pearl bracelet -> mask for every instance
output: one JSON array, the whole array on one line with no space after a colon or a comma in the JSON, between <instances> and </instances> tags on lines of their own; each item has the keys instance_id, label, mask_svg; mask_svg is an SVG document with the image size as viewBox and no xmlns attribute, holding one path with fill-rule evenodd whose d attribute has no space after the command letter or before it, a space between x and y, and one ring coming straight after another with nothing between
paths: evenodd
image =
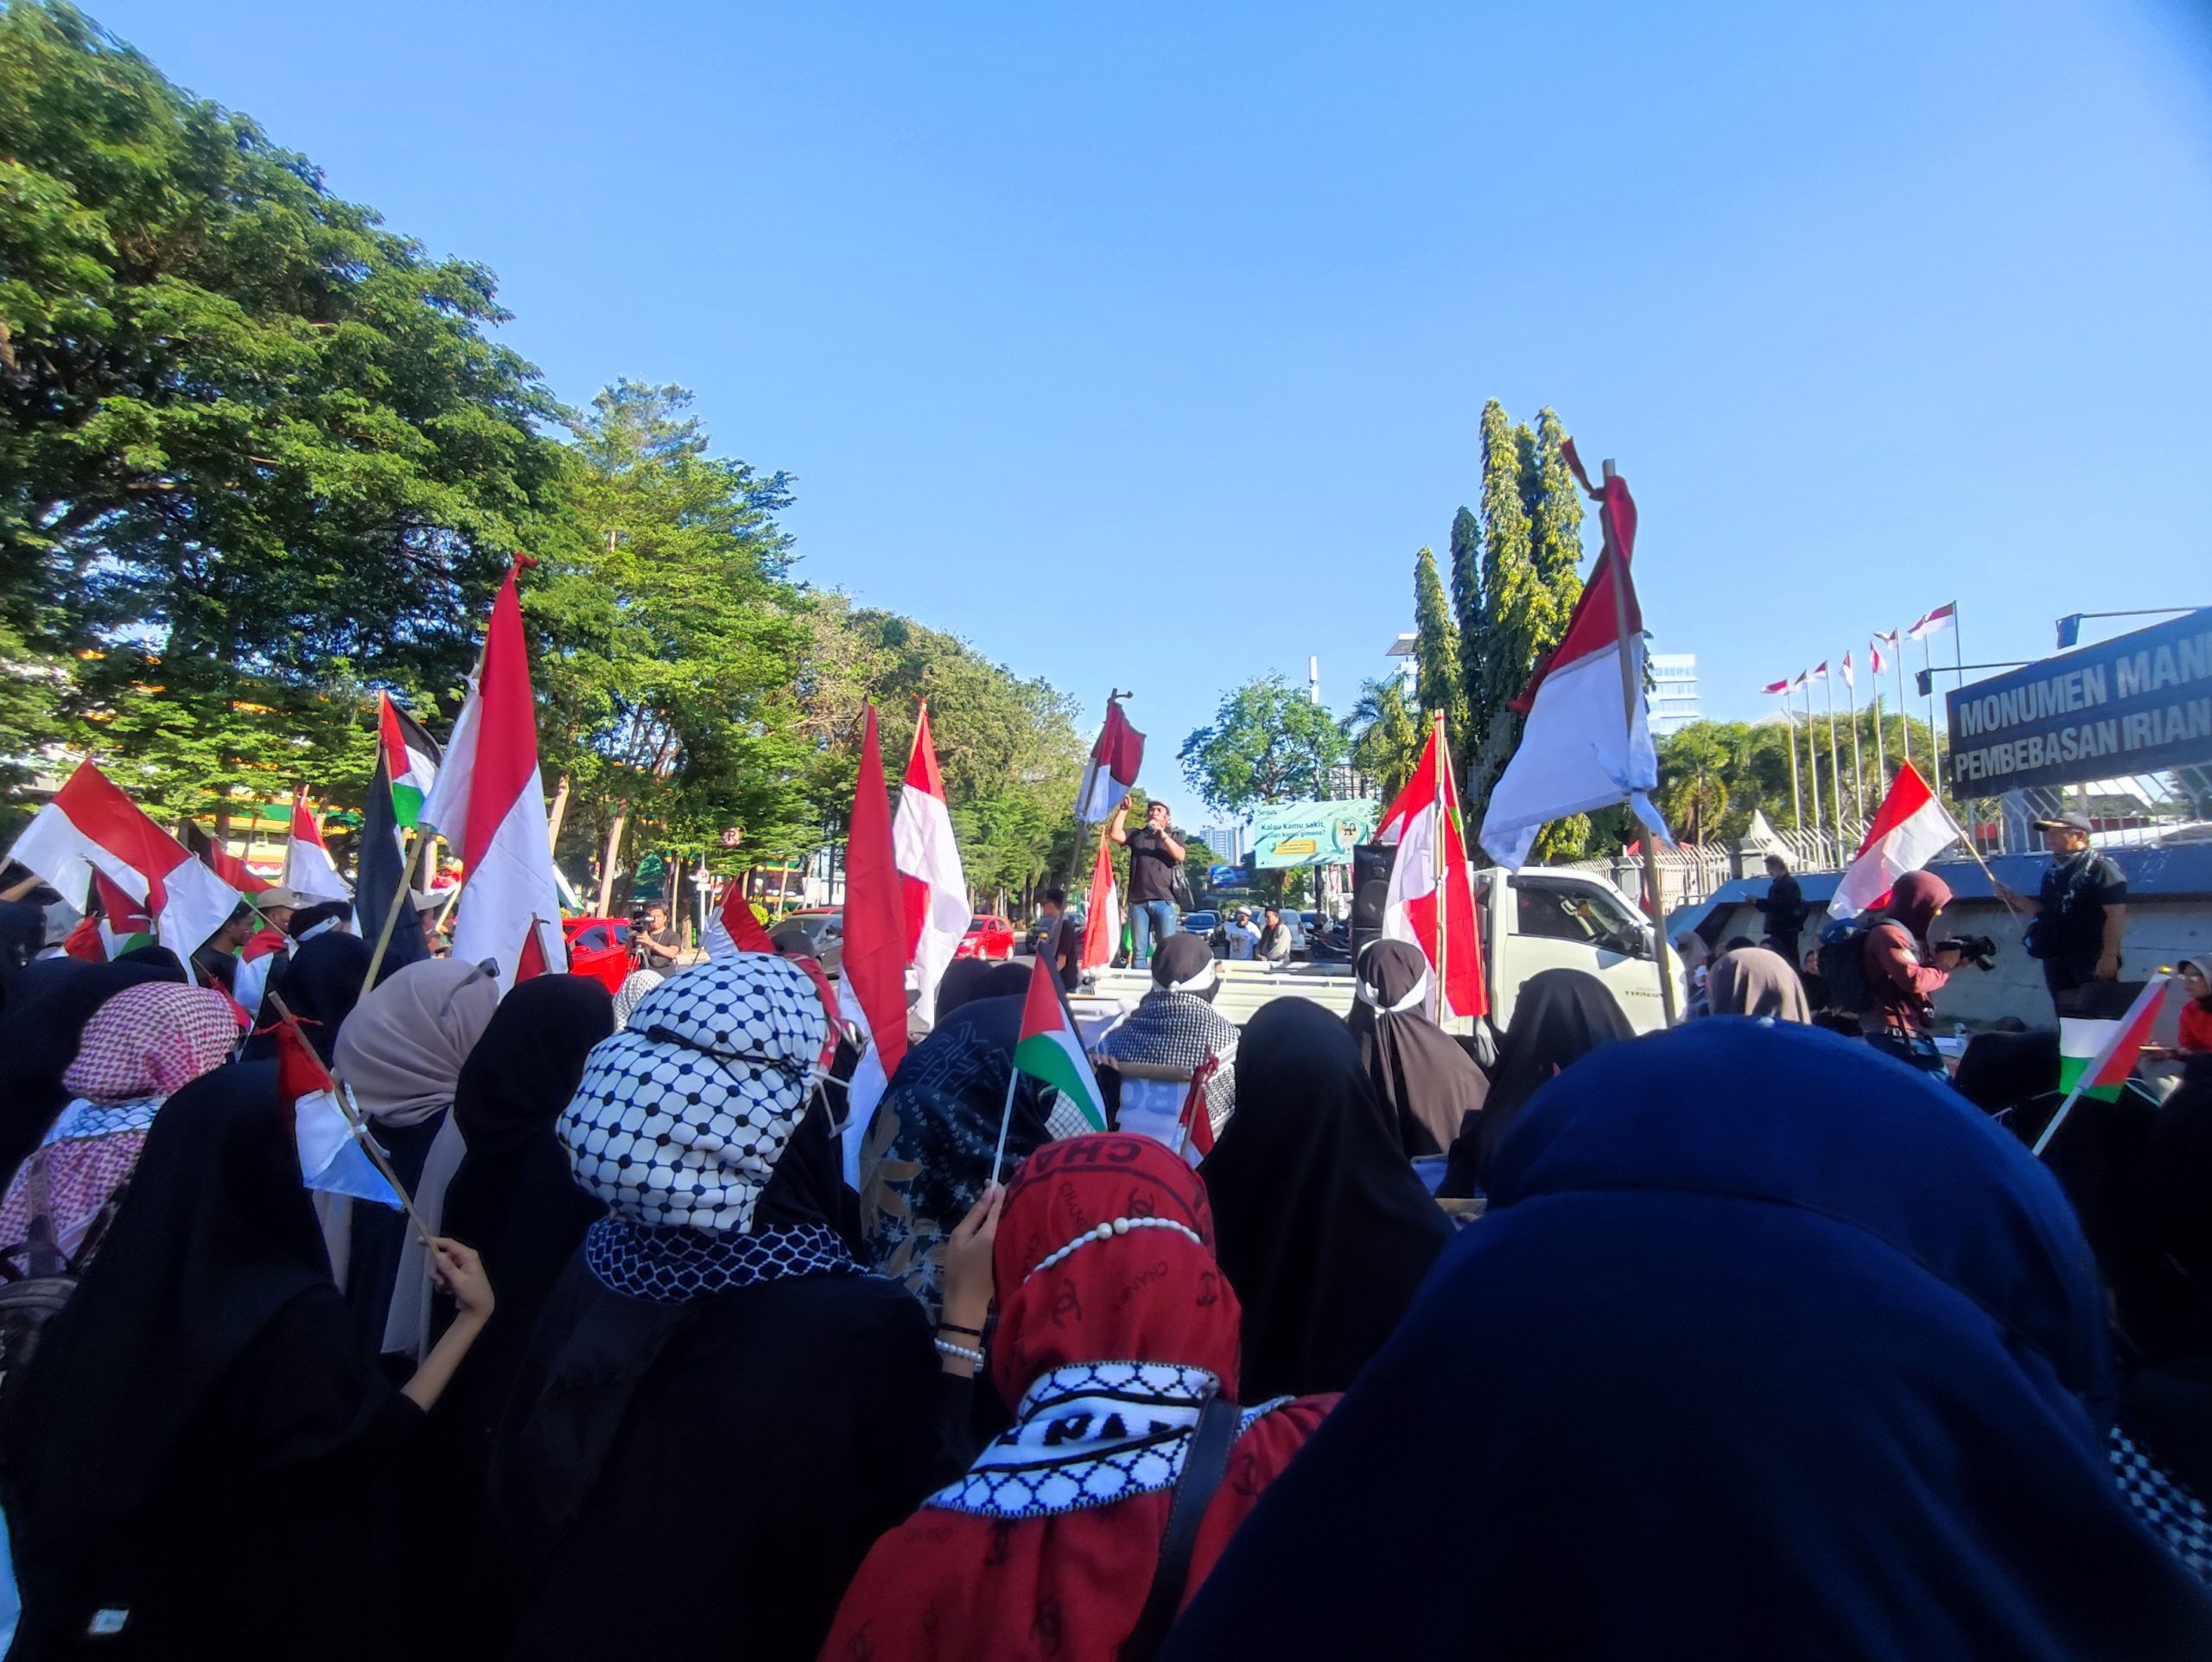
<instances>
[{"instance_id":1,"label":"pearl bracelet","mask_svg":"<svg viewBox=\"0 0 2212 1662\"><path fill-rule=\"evenodd\" d=\"M983 1353L979 1349L959 1346L942 1339L934 1340L935 1347L941 1353L966 1360L979 1370L984 1364Z\"/></svg>"},{"instance_id":2,"label":"pearl bracelet","mask_svg":"<svg viewBox=\"0 0 2212 1662\"><path fill-rule=\"evenodd\" d=\"M1205 1243L1196 1231L1178 1220L1160 1217L1125 1217L1102 1223L1040 1260L1029 1273L1033 1274L1044 1270L1067 1258L1081 1247L1096 1241L1103 1241L1141 1229L1160 1228L1174 1230L1203 1248Z\"/></svg>"}]
</instances>

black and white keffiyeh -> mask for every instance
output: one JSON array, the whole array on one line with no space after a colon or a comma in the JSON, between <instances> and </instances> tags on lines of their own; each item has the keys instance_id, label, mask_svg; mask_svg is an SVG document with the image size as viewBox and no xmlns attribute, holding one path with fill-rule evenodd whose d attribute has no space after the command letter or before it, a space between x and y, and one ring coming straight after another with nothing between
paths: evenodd
<instances>
[{"instance_id":1,"label":"black and white keffiyeh","mask_svg":"<svg viewBox=\"0 0 2212 1662\"><path fill-rule=\"evenodd\" d=\"M591 1226L583 1243L587 1265L600 1283L618 1293L660 1303L683 1302L734 1287L811 1276L864 1274L834 1228L825 1224L800 1226L745 1234L708 1232L677 1226L652 1228L611 1214Z\"/></svg>"},{"instance_id":2,"label":"black and white keffiyeh","mask_svg":"<svg viewBox=\"0 0 2212 1662\"><path fill-rule=\"evenodd\" d=\"M2129 1506L2202 1582L2212 1587L2212 1516L2204 1502L2184 1482L2161 1466L2142 1445L2115 1426L2109 1432L2107 1455L2113 1475Z\"/></svg>"},{"instance_id":3,"label":"black and white keffiyeh","mask_svg":"<svg viewBox=\"0 0 2212 1662\"><path fill-rule=\"evenodd\" d=\"M1179 1477L1203 1405L1219 1390L1219 1380L1208 1370L1177 1365L1105 1361L1067 1365L1042 1374L1024 1394L1014 1426L987 1446L964 1477L928 1498L925 1504L946 1510L1007 1519L1035 1518L1105 1506L1131 1496L1169 1488ZM1290 1399L1286 1396L1243 1411L1236 1435Z\"/></svg>"},{"instance_id":4,"label":"black and white keffiyeh","mask_svg":"<svg viewBox=\"0 0 2212 1662\"><path fill-rule=\"evenodd\" d=\"M1235 1066L1239 1029L1195 993L1158 988L1145 995L1135 1009L1102 1037L1096 1049L1100 1058L1194 1071L1209 1055L1217 1059L1217 1070L1207 1085L1207 1107L1214 1134L1218 1137L1233 1114L1235 1104Z\"/></svg>"},{"instance_id":5,"label":"black and white keffiyeh","mask_svg":"<svg viewBox=\"0 0 2212 1662\"><path fill-rule=\"evenodd\" d=\"M711 962L664 982L637 1004L627 1026L592 1049L578 1090L556 1128L578 1184L606 1200L617 1216L646 1227L737 1232L749 1229L760 1195L805 1110L811 1075L821 1053L826 1020L816 987L798 966L774 957L747 954Z\"/></svg>"}]
</instances>

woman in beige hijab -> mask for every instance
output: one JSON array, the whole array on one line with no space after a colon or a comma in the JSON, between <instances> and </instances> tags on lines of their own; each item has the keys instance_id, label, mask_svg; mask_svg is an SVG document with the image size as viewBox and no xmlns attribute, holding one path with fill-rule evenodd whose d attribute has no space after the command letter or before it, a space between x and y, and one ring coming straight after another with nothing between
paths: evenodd
<instances>
[{"instance_id":1,"label":"woman in beige hijab","mask_svg":"<svg viewBox=\"0 0 2212 1662\"><path fill-rule=\"evenodd\" d=\"M1707 982L1708 1014L1745 1016L1809 1024L1810 1014L1802 980L1794 968L1781 955L1762 948L1745 947L1723 954L1709 969Z\"/></svg>"},{"instance_id":2,"label":"woman in beige hijab","mask_svg":"<svg viewBox=\"0 0 2212 1662\"><path fill-rule=\"evenodd\" d=\"M416 962L397 970L359 1001L340 1032L333 1060L333 1074L370 1121L399 1179L411 1189L418 1210L434 1232L440 1228L444 1191L466 1149L449 1112L462 1065L492 1017L500 996L499 983L486 966L447 958ZM327 1232L341 1237L332 1260L367 1349L422 1356L427 1341L431 1272L427 1251L403 1214L383 1207L353 1202L349 1221L326 1215Z\"/></svg>"}]
</instances>

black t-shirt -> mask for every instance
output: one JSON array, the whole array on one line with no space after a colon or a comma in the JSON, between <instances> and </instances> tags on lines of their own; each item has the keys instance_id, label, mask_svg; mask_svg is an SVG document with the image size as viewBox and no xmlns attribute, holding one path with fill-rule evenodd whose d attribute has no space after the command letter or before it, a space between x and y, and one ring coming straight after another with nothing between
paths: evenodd
<instances>
[{"instance_id":1,"label":"black t-shirt","mask_svg":"<svg viewBox=\"0 0 2212 1662\"><path fill-rule=\"evenodd\" d=\"M1129 860L1129 898L1132 904L1171 900L1174 872L1179 863L1168 850L1166 834L1147 825L1128 832L1127 841Z\"/></svg>"},{"instance_id":2,"label":"black t-shirt","mask_svg":"<svg viewBox=\"0 0 2212 1662\"><path fill-rule=\"evenodd\" d=\"M2113 859L2093 850L2085 850L2065 859L2053 862L2044 875L2039 893L2039 912L2035 925L2036 955L2044 960L2047 975L2073 985L2090 978L2101 954L2106 908L2126 903L2127 888L2125 876Z\"/></svg>"},{"instance_id":3,"label":"black t-shirt","mask_svg":"<svg viewBox=\"0 0 2212 1662\"><path fill-rule=\"evenodd\" d=\"M1046 957L1059 977L1065 990L1074 990L1080 984L1080 961L1083 932L1069 913L1064 912L1052 920L1046 943Z\"/></svg>"}]
</instances>

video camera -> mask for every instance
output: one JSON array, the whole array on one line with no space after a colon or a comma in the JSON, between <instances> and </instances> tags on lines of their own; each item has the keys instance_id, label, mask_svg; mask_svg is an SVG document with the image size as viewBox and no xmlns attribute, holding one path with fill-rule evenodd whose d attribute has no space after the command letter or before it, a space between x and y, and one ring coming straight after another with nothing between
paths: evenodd
<instances>
[{"instance_id":1,"label":"video camera","mask_svg":"<svg viewBox=\"0 0 2212 1662\"><path fill-rule=\"evenodd\" d=\"M1954 949L1960 954L1961 966L1969 962L1985 973L1993 969L1997 946L1993 938L1984 935L1948 938L1936 944L1936 950Z\"/></svg>"}]
</instances>

